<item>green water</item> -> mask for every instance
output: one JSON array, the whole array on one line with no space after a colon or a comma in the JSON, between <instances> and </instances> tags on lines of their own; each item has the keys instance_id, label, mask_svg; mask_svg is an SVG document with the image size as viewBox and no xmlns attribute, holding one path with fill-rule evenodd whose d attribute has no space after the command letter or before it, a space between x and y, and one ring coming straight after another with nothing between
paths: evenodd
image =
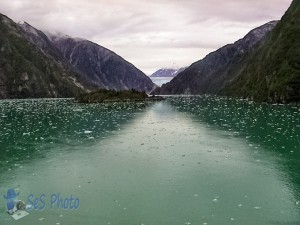
<instances>
[{"instance_id":1,"label":"green water","mask_svg":"<svg viewBox=\"0 0 300 225\"><path fill-rule=\"evenodd\" d=\"M213 224L218 225L300 225L300 105L270 105L223 98L204 97L172 97L163 102L149 103L116 103L104 105L85 105L75 104L70 100L14 100L0 101L0 224L60 224L163 225ZM28 202L28 196L32 194L37 197L45 194L45 210L29 210L30 215L18 221L14 221L5 211L6 205L3 196L9 188L15 188L20 194L18 198ZM50 208L50 196L57 193L66 198L71 195L80 200L80 208L76 210Z\"/></svg>"}]
</instances>

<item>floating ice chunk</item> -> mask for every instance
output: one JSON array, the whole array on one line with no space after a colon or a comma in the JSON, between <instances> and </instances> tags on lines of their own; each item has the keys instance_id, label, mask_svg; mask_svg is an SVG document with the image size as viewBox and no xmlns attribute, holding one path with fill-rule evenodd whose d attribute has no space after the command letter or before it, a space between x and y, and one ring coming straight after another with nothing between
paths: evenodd
<instances>
[{"instance_id":1,"label":"floating ice chunk","mask_svg":"<svg viewBox=\"0 0 300 225\"><path fill-rule=\"evenodd\" d=\"M89 134L93 132L91 131L86 130L85 132L84 130L84 134Z\"/></svg>"},{"instance_id":2,"label":"floating ice chunk","mask_svg":"<svg viewBox=\"0 0 300 225\"><path fill-rule=\"evenodd\" d=\"M259 210L262 208L257 206L255 207L254 208L254 209Z\"/></svg>"},{"instance_id":3,"label":"floating ice chunk","mask_svg":"<svg viewBox=\"0 0 300 225\"><path fill-rule=\"evenodd\" d=\"M84 110L82 109L73 109L74 112L82 112Z\"/></svg>"},{"instance_id":4,"label":"floating ice chunk","mask_svg":"<svg viewBox=\"0 0 300 225\"><path fill-rule=\"evenodd\" d=\"M242 207L242 204L239 204L238 207Z\"/></svg>"},{"instance_id":5,"label":"floating ice chunk","mask_svg":"<svg viewBox=\"0 0 300 225\"><path fill-rule=\"evenodd\" d=\"M40 218L37 220L41 221L45 220L45 218Z\"/></svg>"}]
</instances>

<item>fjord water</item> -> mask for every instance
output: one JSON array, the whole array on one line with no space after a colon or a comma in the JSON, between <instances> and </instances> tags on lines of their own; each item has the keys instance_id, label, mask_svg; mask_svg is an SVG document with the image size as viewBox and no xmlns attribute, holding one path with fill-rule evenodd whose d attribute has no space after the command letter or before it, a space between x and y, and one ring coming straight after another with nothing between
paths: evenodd
<instances>
[{"instance_id":1,"label":"fjord water","mask_svg":"<svg viewBox=\"0 0 300 225\"><path fill-rule=\"evenodd\" d=\"M169 225L208 224L221 225L227 224L260 225L270 224L291 225L300 224L300 105L272 105L255 103L242 100L204 96L196 97L170 97L165 102L147 103L119 103L91 105L77 104L68 99L56 100L8 100L0 102L0 190L1 194L0 207L0 224L62 224ZM45 210L30 210L30 215L16 222L5 211L5 201L2 197L11 186L20 193L19 198L28 203L28 196L32 194L37 197L45 194ZM80 199L80 208L77 210L50 208L50 195L58 193L64 198L71 196Z\"/></svg>"},{"instance_id":2,"label":"fjord water","mask_svg":"<svg viewBox=\"0 0 300 225\"><path fill-rule=\"evenodd\" d=\"M153 83L154 83L160 87L164 84L168 83L169 82L174 78L172 77L150 77Z\"/></svg>"}]
</instances>

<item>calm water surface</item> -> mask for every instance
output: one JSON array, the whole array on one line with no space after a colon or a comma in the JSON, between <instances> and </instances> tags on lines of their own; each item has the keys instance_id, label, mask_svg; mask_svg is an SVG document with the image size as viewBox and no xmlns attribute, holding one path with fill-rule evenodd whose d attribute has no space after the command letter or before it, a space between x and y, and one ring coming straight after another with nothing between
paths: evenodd
<instances>
[{"instance_id":1,"label":"calm water surface","mask_svg":"<svg viewBox=\"0 0 300 225\"><path fill-rule=\"evenodd\" d=\"M217 225L300 225L300 105L270 105L223 98L204 97L170 97L165 102L149 103L118 103L103 105L85 105L75 104L70 100L9 100L0 102L0 224L59 224L164 225L212 224ZM5 212L5 201L2 197L11 186L20 193L19 198L27 202L30 194L39 197L44 193L46 207L43 211L32 210L28 216L16 222ZM80 208L76 210L50 209L50 195L58 193L63 199L72 196L80 199Z\"/></svg>"}]
</instances>

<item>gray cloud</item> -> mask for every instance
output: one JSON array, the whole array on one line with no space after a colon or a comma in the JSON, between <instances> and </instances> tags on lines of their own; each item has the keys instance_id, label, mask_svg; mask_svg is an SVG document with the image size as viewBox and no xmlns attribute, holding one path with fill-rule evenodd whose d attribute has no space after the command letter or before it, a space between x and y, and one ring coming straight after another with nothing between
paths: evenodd
<instances>
[{"instance_id":1,"label":"gray cloud","mask_svg":"<svg viewBox=\"0 0 300 225\"><path fill-rule=\"evenodd\" d=\"M161 67L171 67L174 63L178 66L186 66L203 57L210 52L226 44L231 43L242 37L250 30L271 20L280 19L289 6L292 0L274 0L270 1L264 0L229 0L225 1L213 0L150 0L78 0L74 1L68 0L0 0L1 12L16 21L24 20L41 30L64 33L73 36L89 39L116 52L148 74Z\"/></svg>"}]
</instances>

